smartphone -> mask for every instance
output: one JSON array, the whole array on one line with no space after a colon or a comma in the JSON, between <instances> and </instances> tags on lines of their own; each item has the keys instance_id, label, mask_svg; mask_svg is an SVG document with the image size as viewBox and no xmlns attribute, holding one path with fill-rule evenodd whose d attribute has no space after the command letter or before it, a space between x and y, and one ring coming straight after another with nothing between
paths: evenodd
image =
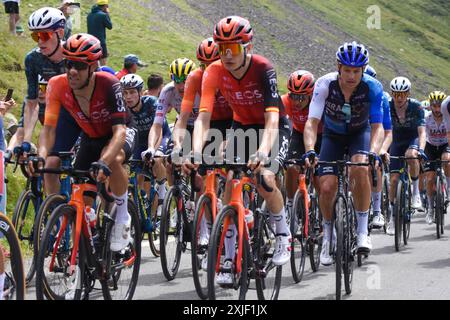
<instances>
[{"instance_id":1,"label":"smartphone","mask_svg":"<svg viewBox=\"0 0 450 320\"><path fill-rule=\"evenodd\" d=\"M8 89L7 94L4 100L5 102L10 100L12 97L14 90L15 89L10 89L12 88Z\"/></svg>"}]
</instances>

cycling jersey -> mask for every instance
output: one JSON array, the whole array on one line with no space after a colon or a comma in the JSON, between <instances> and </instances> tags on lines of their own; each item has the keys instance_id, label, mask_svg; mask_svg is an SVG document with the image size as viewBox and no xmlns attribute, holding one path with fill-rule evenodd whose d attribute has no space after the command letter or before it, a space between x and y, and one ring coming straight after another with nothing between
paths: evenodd
<instances>
[{"instance_id":1,"label":"cycling jersey","mask_svg":"<svg viewBox=\"0 0 450 320\"><path fill-rule=\"evenodd\" d=\"M183 98L176 89L174 85L174 82L170 82L163 88L159 96L158 105L155 117L154 123L163 124L167 113L171 111L172 108L175 108L176 112L180 115L181 106ZM198 114L198 108L200 99L197 95L195 98L193 110L189 119L187 125L193 127Z\"/></svg>"},{"instance_id":2,"label":"cycling jersey","mask_svg":"<svg viewBox=\"0 0 450 320\"><path fill-rule=\"evenodd\" d=\"M447 134L446 127L444 121L442 121L438 124L435 119L433 115L432 114L427 117L425 121L426 133L426 140L428 144L435 146L440 146L444 145L448 143L447 138Z\"/></svg>"},{"instance_id":3,"label":"cycling jersey","mask_svg":"<svg viewBox=\"0 0 450 320\"><path fill-rule=\"evenodd\" d=\"M324 116L324 128L336 134L346 135L359 132L369 126L369 123L382 123L383 118L382 105L383 88L379 81L365 74L363 76L360 83L350 98L349 104L352 112L349 114L344 113L343 108L346 101L339 85L339 77L337 72L333 72L322 77L317 80L309 110L309 117L320 119Z\"/></svg>"},{"instance_id":4,"label":"cycling jersey","mask_svg":"<svg viewBox=\"0 0 450 320\"><path fill-rule=\"evenodd\" d=\"M450 96L448 96L441 104L441 112L443 115L444 120L446 127L447 132L450 132Z\"/></svg>"},{"instance_id":5,"label":"cycling jersey","mask_svg":"<svg viewBox=\"0 0 450 320\"><path fill-rule=\"evenodd\" d=\"M392 130L392 125L390 109L389 101L390 97L388 93L384 91L382 100L383 114L383 126L384 130Z\"/></svg>"},{"instance_id":6,"label":"cycling jersey","mask_svg":"<svg viewBox=\"0 0 450 320\"><path fill-rule=\"evenodd\" d=\"M389 100L392 121L393 137L393 144L410 144L410 142L418 137L418 126L425 126L424 110L421 107L420 102L414 99L408 99L404 122L400 122L395 108L393 99Z\"/></svg>"},{"instance_id":7,"label":"cycling jersey","mask_svg":"<svg viewBox=\"0 0 450 320\"><path fill-rule=\"evenodd\" d=\"M57 63L52 62L49 58L41 53L39 48L35 48L26 55L25 62L25 72L28 86L27 91L27 99L33 100L38 98L39 92L39 84L38 79L39 75L48 82L52 77L65 73L64 61Z\"/></svg>"},{"instance_id":8,"label":"cycling jersey","mask_svg":"<svg viewBox=\"0 0 450 320\"><path fill-rule=\"evenodd\" d=\"M181 112L192 112L193 109L196 102L200 100L201 94L201 90L202 82L204 71L201 69L196 69L190 73L187 79L185 87L185 91L181 107ZM213 108L213 112L211 116L211 121L226 120L232 119L233 115L233 112L225 98L221 94L218 90L215 100Z\"/></svg>"},{"instance_id":9,"label":"cycling jersey","mask_svg":"<svg viewBox=\"0 0 450 320\"><path fill-rule=\"evenodd\" d=\"M200 105L200 112L208 112L212 113L217 91L220 91L223 96L228 102L233 112L233 120L245 126L252 125L261 125L265 124L265 118L264 114L267 112L279 112L280 118L285 116L284 108L278 93L276 73L271 63L264 57L257 55L252 55L248 69L241 79L237 79L225 68L220 60L213 63L205 70L202 83L202 95Z\"/></svg>"},{"instance_id":10,"label":"cycling jersey","mask_svg":"<svg viewBox=\"0 0 450 320\"><path fill-rule=\"evenodd\" d=\"M296 106L294 102L290 99L288 94L284 94L281 98L287 114L292 123L295 130L303 135L305 125L307 121L308 117L309 109L309 105L303 108ZM318 133L320 134L322 133L323 125L320 121L318 129Z\"/></svg>"},{"instance_id":11,"label":"cycling jersey","mask_svg":"<svg viewBox=\"0 0 450 320\"><path fill-rule=\"evenodd\" d=\"M95 73L95 87L90 100L89 115L84 114L79 105L68 82L67 75L62 75L54 77L49 81L47 89L46 101L47 107L45 117L44 124L49 126L56 127L61 105L68 111L75 120L85 134L91 138L98 138L108 136L112 134L112 126L124 124L129 124L127 112L122 96L122 89L119 80L114 76L108 73L103 72Z\"/></svg>"}]
</instances>

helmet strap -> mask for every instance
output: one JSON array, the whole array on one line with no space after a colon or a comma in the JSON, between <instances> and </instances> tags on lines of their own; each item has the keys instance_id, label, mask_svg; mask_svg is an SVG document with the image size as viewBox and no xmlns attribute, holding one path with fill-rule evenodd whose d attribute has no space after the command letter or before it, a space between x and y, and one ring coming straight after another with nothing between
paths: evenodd
<instances>
[{"instance_id":1,"label":"helmet strap","mask_svg":"<svg viewBox=\"0 0 450 320\"><path fill-rule=\"evenodd\" d=\"M58 32L55 32L57 36L57 43L56 47L53 52L49 55L46 57L50 58L51 57L57 52L61 45L61 38L59 36Z\"/></svg>"},{"instance_id":2,"label":"helmet strap","mask_svg":"<svg viewBox=\"0 0 450 320\"><path fill-rule=\"evenodd\" d=\"M85 82L82 87L77 90L81 90L85 88L89 85L91 77L94 72L91 72L91 65L89 65L88 70L88 76Z\"/></svg>"},{"instance_id":3,"label":"helmet strap","mask_svg":"<svg viewBox=\"0 0 450 320\"><path fill-rule=\"evenodd\" d=\"M134 111L134 109L136 109L139 105L141 102L141 93L142 92L138 91L139 95L138 101L133 107L129 107L130 110Z\"/></svg>"},{"instance_id":4,"label":"helmet strap","mask_svg":"<svg viewBox=\"0 0 450 320\"><path fill-rule=\"evenodd\" d=\"M247 55L247 49L248 48L244 47L244 59L242 65L237 68L232 71L238 71L246 65Z\"/></svg>"}]
</instances>

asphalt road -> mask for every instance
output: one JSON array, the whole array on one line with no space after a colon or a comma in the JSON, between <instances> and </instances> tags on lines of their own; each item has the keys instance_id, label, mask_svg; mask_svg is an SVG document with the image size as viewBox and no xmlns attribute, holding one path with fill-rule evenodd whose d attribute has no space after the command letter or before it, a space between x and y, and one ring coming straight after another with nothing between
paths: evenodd
<instances>
[{"instance_id":1,"label":"asphalt road","mask_svg":"<svg viewBox=\"0 0 450 320\"><path fill-rule=\"evenodd\" d=\"M372 232L373 249L369 258L364 260L362 267L356 267L354 273L353 290L350 296L343 295L343 299L370 300L411 299L450 299L450 225L448 216L444 234L440 240L436 238L435 225L428 225L425 221L425 214L420 211L414 215L411 225L411 233L408 245L401 248L400 252L395 252L393 236L389 236L378 230ZM142 259L140 276L134 299L169 300L198 300L192 278L190 253L186 252L182 255L180 268L177 277L172 281L167 281L163 275L159 258L153 257L146 242L143 242ZM321 265L317 272L313 274L307 259L303 279L298 285L293 281L289 264L283 267L282 285L279 298L288 300L297 299L318 300L335 299L335 277L334 266L325 267ZM29 287L27 294L27 299L35 299L34 287ZM94 290L90 298L102 299L101 290ZM248 299L256 299L256 291L251 289L248 295ZM251 286L254 290L254 282Z\"/></svg>"}]
</instances>

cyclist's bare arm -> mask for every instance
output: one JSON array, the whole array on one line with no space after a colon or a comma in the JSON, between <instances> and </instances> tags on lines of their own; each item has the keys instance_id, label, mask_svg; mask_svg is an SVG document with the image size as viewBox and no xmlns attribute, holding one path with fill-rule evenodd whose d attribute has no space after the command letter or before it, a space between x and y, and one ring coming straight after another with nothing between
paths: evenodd
<instances>
[{"instance_id":1,"label":"cyclist's bare arm","mask_svg":"<svg viewBox=\"0 0 450 320\"><path fill-rule=\"evenodd\" d=\"M384 131L382 123L372 123L371 126L370 150L370 152L375 152L379 151L383 143Z\"/></svg>"},{"instance_id":2,"label":"cyclist's bare arm","mask_svg":"<svg viewBox=\"0 0 450 320\"><path fill-rule=\"evenodd\" d=\"M26 104L24 110L24 126L23 124L24 131L24 135L23 140L29 142L33 141L32 140L33 133L38 117L39 109L38 100L36 99L30 100L32 99L27 99ZM20 143L24 141L19 141Z\"/></svg>"},{"instance_id":3,"label":"cyclist's bare arm","mask_svg":"<svg viewBox=\"0 0 450 320\"><path fill-rule=\"evenodd\" d=\"M174 149L181 148L185 137L187 124L191 114L190 112L184 112L182 111L179 116L177 120L173 131L173 135Z\"/></svg>"},{"instance_id":4,"label":"cyclist's bare arm","mask_svg":"<svg viewBox=\"0 0 450 320\"><path fill-rule=\"evenodd\" d=\"M153 123L153 124L149 132L148 141L148 148L151 149L156 150L159 146L160 143L162 139L162 124L158 123Z\"/></svg>"},{"instance_id":5,"label":"cyclist's bare arm","mask_svg":"<svg viewBox=\"0 0 450 320\"><path fill-rule=\"evenodd\" d=\"M122 124L112 126L113 135L103 154L100 159L105 162L108 166L115 161L117 156L123 147L124 147L126 135L126 125Z\"/></svg>"},{"instance_id":6,"label":"cyclist's bare arm","mask_svg":"<svg viewBox=\"0 0 450 320\"><path fill-rule=\"evenodd\" d=\"M38 153L39 157L46 159L51 151L55 143L56 127L51 126L47 125L44 125L43 129L41 131L39 138L39 146Z\"/></svg>"},{"instance_id":7,"label":"cyclist's bare arm","mask_svg":"<svg viewBox=\"0 0 450 320\"><path fill-rule=\"evenodd\" d=\"M202 153L202 150L207 137L207 134L210 127L210 123L211 115L213 115L209 112L200 112L194 126L193 139L192 138L193 144L193 149L194 153Z\"/></svg>"},{"instance_id":8,"label":"cyclist's bare arm","mask_svg":"<svg viewBox=\"0 0 450 320\"><path fill-rule=\"evenodd\" d=\"M265 116L265 123L264 132L261 144L258 151L263 153L268 156L276 139L278 134L279 120L279 112L266 112L264 116Z\"/></svg>"},{"instance_id":9,"label":"cyclist's bare arm","mask_svg":"<svg viewBox=\"0 0 450 320\"><path fill-rule=\"evenodd\" d=\"M423 150L425 149L426 141L426 127L424 126L420 126L418 127L419 143L419 148Z\"/></svg>"},{"instance_id":10,"label":"cyclist's bare arm","mask_svg":"<svg viewBox=\"0 0 450 320\"><path fill-rule=\"evenodd\" d=\"M304 132L304 140L305 150L307 151L314 150L314 147L316 143L317 138L318 126L320 122L320 119L309 117L305 125Z\"/></svg>"},{"instance_id":11,"label":"cyclist's bare arm","mask_svg":"<svg viewBox=\"0 0 450 320\"><path fill-rule=\"evenodd\" d=\"M392 130L385 130L384 135L384 140L379 153L380 155L386 153L392 143L393 139Z\"/></svg>"}]
</instances>

